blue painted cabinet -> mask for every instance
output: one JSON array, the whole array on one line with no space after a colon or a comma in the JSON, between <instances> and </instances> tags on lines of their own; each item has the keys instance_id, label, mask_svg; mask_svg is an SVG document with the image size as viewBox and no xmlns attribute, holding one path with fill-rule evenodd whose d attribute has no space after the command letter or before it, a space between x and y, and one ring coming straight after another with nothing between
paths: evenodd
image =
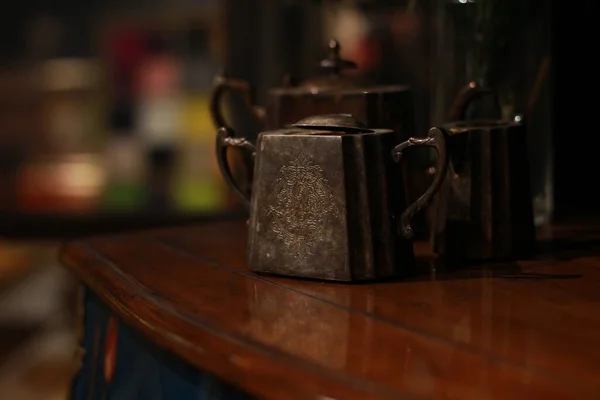
<instances>
[{"instance_id":1,"label":"blue painted cabinet","mask_svg":"<svg viewBox=\"0 0 600 400\"><path fill-rule=\"evenodd\" d=\"M86 288L84 298L85 312L83 346L85 351L81 368L73 384L72 393L72 400L245 400L253 398L239 391L216 377L198 370L178 358L174 355L157 347L138 333L116 319L107 306L101 303L98 297Z\"/></svg>"}]
</instances>

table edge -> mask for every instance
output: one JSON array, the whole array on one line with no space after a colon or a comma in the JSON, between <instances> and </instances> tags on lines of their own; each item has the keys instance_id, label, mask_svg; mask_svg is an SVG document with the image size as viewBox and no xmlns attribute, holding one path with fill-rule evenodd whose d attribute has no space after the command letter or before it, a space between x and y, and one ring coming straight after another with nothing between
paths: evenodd
<instances>
[{"instance_id":1,"label":"table edge","mask_svg":"<svg viewBox=\"0 0 600 400\"><path fill-rule=\"evenodd\" d=\"M102 267L101 279L94 279L94 273L84 270L83 265L89 266L106 262L93 254L86 240L64 241L59 250L59 261L95 293L121 320L159 348L170 351L194 367L214 375L238 388L262 399L281 399L279 395L271 391L265 380L276 380L287 385L285 398L290 400L311 398L320 399L342 398L347 399L394 399L398 396L383 394L348 386L322 376L319 371L312 372L295 368L293 377L282 371L291 369L289 364L262 354L257 348L253 348L250 342L242 343L228 337L227 333L214 328L214 332L207 328L197 328L205 343L229 346L233 350L227 353L214 349L218 346L203 346L203 352L198 351L197 345L160 327L161 322L167 317L157 315L151 310L152 306L148 296L136 295L143 286L137 287L127 279L108 268ZM246 368L242 365L235 365L236 353L246 353L251 358L269 363L271 372L276 371L279 376L275 378L270 374L261 373L259 368ZM134 306L127 303L128 292L131 298L139 303ZM182 320L180 316L170 313L169 318ZM215 357L222 359L217 363L213 362ZM207 352L213 359L207 360Z\"/></svg>"}]
</instances>

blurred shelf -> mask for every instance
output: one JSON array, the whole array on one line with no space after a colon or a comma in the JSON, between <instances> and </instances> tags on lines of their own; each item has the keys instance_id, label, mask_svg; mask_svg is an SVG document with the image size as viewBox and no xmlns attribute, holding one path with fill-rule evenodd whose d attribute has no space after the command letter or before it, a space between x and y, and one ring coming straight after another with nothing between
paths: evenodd
<instances>
[{"instance_id":1,"label":"blurred shelf","mask_svg":"<svg viewBox=\"0 0 600 400\"><path fill-rule=\"evenodd\" d=\"M247 213L239 211L211 212L203 213L159 212L144 211L136 212L107 212L101 211L83 214L71 213L31 213L0 211L0 237L11 239L59 239L77 236L84 236L132 230L139 230L170 226L183 226L214 221L239 219Z\"/></svg>"}]
</instances>

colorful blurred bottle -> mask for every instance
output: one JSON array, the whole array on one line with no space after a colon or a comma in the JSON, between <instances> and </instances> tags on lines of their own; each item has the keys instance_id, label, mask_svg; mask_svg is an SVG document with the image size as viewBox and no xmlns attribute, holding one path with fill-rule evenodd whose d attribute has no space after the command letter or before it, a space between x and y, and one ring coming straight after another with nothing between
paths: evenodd
<instances>
[{"instance_id":1,"label":"colorful blurred bottle","mask_svg":"<svg viewBox=\"0 0 600 400\"><path fill-rule=\"evenodd\" d=\"M108 175L108 183L104 197L104 207L109 210L124 211L135 211L144 206L145 192L145 173L144 166L145 162L140 139L135 135L133 119L133 105L126 102L114 104L110 119L110 135L106 144L104 152L105 167Z\"/></svg>"},{"instance_id":2,"label":"colorful blurred bottle","mask_svg":"<svg viewBox=\"0 0 600 400\"><path fill-rule=\"evenodd\" d=\"M171 50L162 36L157 34L148 36L146 44L146 52L137 71L136 81L137 85L136 98L137 98L136 129L143 144L147 169L147 192L146 205L150 210L163 211L173 208L173 201L172 197L174 168L178 154L178 144L179 116L181 105L181 62L175 53Z\"/></svg>"},{"instance_id":3,"label":"colorful blurred bottle","mask_svg":"<svg viewBox=\"0 0 600 400\"><path fill-rule=\"evenodd\" d=\"M218 169L214 152L214 141L215 133L209 113L209 97L217 67L209 47L209 32L205 29L198 28L190 31L187 40L187 55L183 77L185 92L182 98L182 107L180 115L181 149L181 159L178 166L177 183L175 194L175 200L180 208L191 211L212 211L224 208L226 191L222 183Z\"/></svg>"}]
</instances>

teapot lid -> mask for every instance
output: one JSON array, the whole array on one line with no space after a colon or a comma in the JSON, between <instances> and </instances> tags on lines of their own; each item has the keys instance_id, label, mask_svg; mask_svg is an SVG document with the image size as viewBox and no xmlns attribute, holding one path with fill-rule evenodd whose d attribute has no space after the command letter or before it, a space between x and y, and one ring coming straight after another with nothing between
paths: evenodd
<instances>
[{"instance_id":1,"label":"teapot lid","mask_svg":"<svg viewBox=\"0 0 600 400\"><path fill-rule=\"evenodd\" d=\"M325 115L311 116L303 119L289 126L292 127L306 129L336 131L360 133L365 133L372 132L372 130L367 128L365 125L358 121L350 114L327 114Z\"/></svg>"},{"instance_id":2,"label":"teapot lid","mask_svg":"<svg viewBox=\"0 0 600 400\"><path fill-rule=\"evenodd\" d=\"M317 77L303 81L297 86L290 86L289 82L282 88L277 90L291 90L308 91L314 94L324 90L339 89L346 89L359 86L355 79L344 74L344 71L358 68L357 64L349 60L343 59L340 54L340 44L334 39L330 39L328 46L329 49L327 57L319 63L320 69L323 73Z\"/></svg>"},{"instance_id":3,"label":"teapot lid","mask_svg":"<svg viewBox=\"0 0 600 400\"><path fill-rule=\"evenodd\" d=\"M284 86L270 89L270 93L277 95L313 95L324 94L328 95L333 94L347 94L356 92L365 93L397 92L410 90L409 86L405 85L393 85L375 86L369 85L360 78L343 73L346 71L357 68L357 64L349 60L343 59L340 54L340 45L335 39L331 39L328 45L329 51L327 57L319 63L322 74L314 78L303 81L297 85L293 85L289 76L284 77Z\"/></svg>"}]
</instances>

